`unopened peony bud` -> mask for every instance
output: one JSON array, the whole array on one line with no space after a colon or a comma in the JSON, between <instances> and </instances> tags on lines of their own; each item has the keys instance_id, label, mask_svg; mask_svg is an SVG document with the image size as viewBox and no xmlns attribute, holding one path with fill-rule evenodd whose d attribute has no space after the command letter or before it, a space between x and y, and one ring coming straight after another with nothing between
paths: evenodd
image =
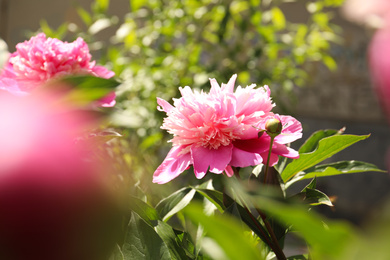
<instances>
[{"instance_id":1,"label":"unopened peony bud","mask_svg":"<svg viewBox=\"0 0 390 260\"><path fill-rule=\"evenodd\" d=\"M282 124L278 119L274 118L267 120L266 125L265 123L265 128L268 135L272 137L276 137L277 136L281 133L282 129Z\"/></svg>"}]
</instances>

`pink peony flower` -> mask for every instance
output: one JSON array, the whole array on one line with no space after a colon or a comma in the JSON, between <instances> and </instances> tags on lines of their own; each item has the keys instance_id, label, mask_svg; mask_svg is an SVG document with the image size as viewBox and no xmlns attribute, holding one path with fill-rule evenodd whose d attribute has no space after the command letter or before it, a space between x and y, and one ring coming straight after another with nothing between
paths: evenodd
<instances>
[{"instance_id":1,"label":"pink peony flower","mask_svg":"<svg viewBox=\"0 0 390 260\"><path fill-rule=\"evenodd\" d=\"M234 86L237 75L233 75L227 84L224 84L220 87L215 79L210 79L211 89L209 93L192 91L190 87L180 88L182 97L174 100L174 107L166 101L158 98L159 109L165 111L167 115L161 128L166 130L173 135L173 147L163 162L157 169L153 176L153 182L161 184L168 182L176 177L191 165L193 165L195 176L199 179L204 177L208 171L217 174L225 172L228 177L233 175L232 167L242 167L258 165L267 159L270 142L270 137L264 134L258 138L258 128L263 127L269 118L275 116L271 111L274 106L271 100L268 86L256 89L254 84L243 88L239 86L234 92ZM292 149L285 146L285 144L300 138L302 129L300 123L292 117L281 115L280 119L284 126L281 135L276 138L273 146L271 163L276 164L279 155L294 158L298 158L298 153Z\"/></svg>"},{"instance_id":2,"label":"pink peony flower","mask_svg":"<svg viewBox=\"0 0 390 260\"><path fill-rule=\"evenodd\" d=\"M24 95L51 79L60 77L65 75L82 74L86 74L104 78L110 78L114 76L114 72L108 70L102 66L95 65L95 61L91 61L91 57L88 46L81 37L70 43L61 41L57 39L47 38L43 32L27 41L16 45L16 51L12 53L0 76L0 88L7 90L12 93L18 95ZM115 103L115 94L113 93L100 102L100 106L113 106Z\"/></svg>"}]
</instances>

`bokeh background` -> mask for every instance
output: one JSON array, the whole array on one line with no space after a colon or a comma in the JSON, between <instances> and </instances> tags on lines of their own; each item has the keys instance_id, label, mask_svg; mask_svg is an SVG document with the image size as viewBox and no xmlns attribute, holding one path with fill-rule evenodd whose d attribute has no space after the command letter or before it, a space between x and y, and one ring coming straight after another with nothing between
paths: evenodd
<instances>
[{"instance_id":1,"label":"bokeh background","mask_svg":"<svg viewBox=\"0 0 390 260\"><path fill-rule=\"evenodd\" d=\"M114 70L122 84L118 90L118 105L112 121L122 132L127 142L123 142L119 152L129 165L131 173L150 181L154 170L162 160L168 148L167 141L170 137L159 129L163 114L156 111L155 97L161 97L167 100L178 96L177 87L187 85L202 89L208 89L208 77L216 77L219 82L226 82L234 72L238 74L238 83L242 85L253 83L260 85L268 84L280 112L292 114L303 123L305 140L315 130L346 127L346 133L357 134L371 134L370 138L355 145L330 159L331 161L355 159L372 163L386 170L385 156L390 143L389 128L372 87L367 61L367 48L373 32L369 29L346 20L341 9L342 1L154 1L114 0L110 1L76 0L0 0L0 37L8 46L8 51L13 52L17 43L25 40L38 31L70 41L81 35L89 44L95 59ZM364 224L390 197L390 179L388 173L363 173L359 174L318 179L318 188L336 200L333 208L319 208L329 217L346 219L358 225ZM163 188L151 183L144 191L159 192ZM3 43L1 47L0 63L6 58L7 46Z\"/></svg>"}]
</instances>

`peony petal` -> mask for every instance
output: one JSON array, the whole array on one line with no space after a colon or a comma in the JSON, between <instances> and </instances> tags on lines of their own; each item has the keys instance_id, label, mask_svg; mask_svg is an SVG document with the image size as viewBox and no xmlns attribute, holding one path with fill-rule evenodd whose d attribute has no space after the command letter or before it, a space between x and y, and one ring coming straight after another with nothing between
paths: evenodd
<instances>
[{"instance_id":1,"label":"peony petal","mask_svg":"<svg viewBox=\"0 0 390 260\"><path fill-rule=\"evenodd\" d=\"M279 156L277 154L273 153L271 153L270 161L269 162L269 166L273 166L278 162ZM263 159L263 163L266 164L268 159L268 152L264 152L266 153L262 153L261 155Z\"/></svg>"},{"instance_id":2,"label":"peony petal","mask_svg":"<svg viewBox=\"0 0 390 260\"><path fill-rule=\"evenodd\" d=\"M173 108L174 108L173 106L163 99L159 98L157 98L157 103L162 107L158 107L158 110L161 111L165 111L167 113Z\"/></svg>"},{"instance_id":3,"label":"peony petal","mask_svg":"<svg viewBox=\"0 0 390 260\"><path fill-rule=\"evenodd\" d=\"M276 154L284 157L296 159L299 158L299 153L295 150L291 148L284 145L285 144L274 143L272 151L272 153L274 153Z\"/></svg>"},{"instance_id":4,"label":"peony petal","mask_svg":"<svg viewBox=\"0 0 390 260\"><path fill-rule=\"evenodd\" d=\"M222 91L230 93L233 93L234 89L235 82L237 78L237 74L234 74L230 79L228 83L226 84L222 84Z\"/></svg>"},{"instance_id":5,"label":"peony petal","mask_svg":"<svg viewBox=\"0 0 390 260\"><path fill-rule=\"evenodd\" d=\"M241 167L254 166L260 164L263 160L260 154L251 152L244 151L238 148L234 147L233 149L231 162L230 163L231 166L237 167Z\"/></svg>"},{"instance_id":6,"label":"peony petal","mask_svg":"<svg viewBox=\"0 0 390 260\"><path fill-rule=\"evenodd\" d=\"M241 150L253 153L257 153L259 154L261 153L269 150L270 140L269 136L264 135L259 138L255 138L246 140L235 140L233 143L234 147L235 147Z\"/></svg>"},{"instance_id":7,"label":"peony petal","mask_svg":"<svg viewBox=\"0 0 390 260\"><path fill-rule=\"evenodd\" d=\"M216 79L213 78L212 80L210 77L209 81L210 80L211 87L210 91L210 95L218 95L220 93L221 89L219 85L216 80Z\"/></svg>"},{"instance_id":8,"label":"peony petal","mask_svg":"<svg viewBox=\"0 0 390 260\"><path fill-rule=\"evenodd\" d=\"M112 71L110 71L103 66L97 65L92 68L93 75L94 74L99 77L103 78L108 79L114 76L116 74Z\"/></svg>"},{"instance_id":9,"label":"peony petal","mask_svg":"<svg viewBox=\"0 0 390 260\"><path fill-rule=\"evenodd\" d=\"M210 167L210 172L219 174L223 172L231 160L233 147L231 143L230 145L226 146L221 146L217 149L210 149L205 147L199 146L198 147L192 146L191 149L191 154L193 161L194 172L197 178L199 179L203 178L206 174Z\"/></svg>"},{"instance_id":10,"label":"peony petal","mask_svg":"<svg viewBox=\"0 0 390 260\"><path fill-rule=\"evenodd\" d=\"M168 182L175 178L179 175L185 170L186 170L191 163L191 157L190 153L180 154L180 152L186 147L182 146L174 146L170 151L161 165L157 169L153 175L153 183L163 184Z\"/></svg>"},{"instance_id":11,"label":"peony petal","mask_svg":"<svg viewBox=\"0 0 390 260\"><path fill-rule=\"evenodd\" d=\"M229 165L225 168L225 172L228 177L232 177L234 174L234 172L231 166Z\"/></svg>"},{"instance_id":12,"label":"peony petal","mask_svg":"<svg viewBox=\"0 0 390 260\"><path fill-rule=\"evenodd\" d=\"M302 126L300 122L294 118L290 116L280 116L280 122L281 120L283 126L282 133L275 138L275 141L281 144L285 144L290 143L302 137Z\"/></svg>"}]
</instances>

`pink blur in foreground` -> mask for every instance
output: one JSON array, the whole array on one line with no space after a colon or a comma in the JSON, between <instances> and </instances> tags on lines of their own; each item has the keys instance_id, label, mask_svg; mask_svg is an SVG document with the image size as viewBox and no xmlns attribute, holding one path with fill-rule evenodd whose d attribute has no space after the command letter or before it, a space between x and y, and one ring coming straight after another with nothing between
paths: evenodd
<instances>
[{"instance_id":1,"label":"pink blur in foreground","mask_svg":"<svg viewBox=\"0 0 390 260\"><path fill-rule=\"evenodd\" d=\"M12 260L67 260L104 259L111 252L116 230L116 209L104 178L104 169L108 168L101 163L88 158L88 149L93 149L75 141L76 137L96 123L96 119L87 113L74 110L71 105L60 103L56 97L45 93L19 97L14 96L5 91L0 91L0 172L0 258Z\"/></svg>"},{"instance_id":2,"label":"pink blur in foreground","mask_svg":"<svg viewBox=\"0 0 390 260\"><path fill-rule=\"evenodd\" d=\"M264 129L265 121L275 116L271 111L274 106L270 97L270 91L268 87L258 88L253 84L244 88L240 86L234 91L235 82L237 75L233 75L227 84L220 86L215 79L210 79L211 88L209 93L194 91L190 87L180 88L182 97L174 100L173 106L163 99L157 99L161 110L165 111L167 115L161 128L174 135L172 141L173 146L165 159L155 172L153 176L153 182L161 184L168 182L179 175L191 165L194 169L195 176L199 179L204 177L208 171L217 174L225 173L229 177L233 175L233 167L243 167L257 165L267 160L270 142L270 138L266 133L258 138L259 129ZM291 158L298 158L298 152L284 145L301 137L302 126L295 118L287 116L278 116L284 126L282 134L275 139L270 160L271 165L276 164L279 155Z\"/></svg>"}]
</instances>

